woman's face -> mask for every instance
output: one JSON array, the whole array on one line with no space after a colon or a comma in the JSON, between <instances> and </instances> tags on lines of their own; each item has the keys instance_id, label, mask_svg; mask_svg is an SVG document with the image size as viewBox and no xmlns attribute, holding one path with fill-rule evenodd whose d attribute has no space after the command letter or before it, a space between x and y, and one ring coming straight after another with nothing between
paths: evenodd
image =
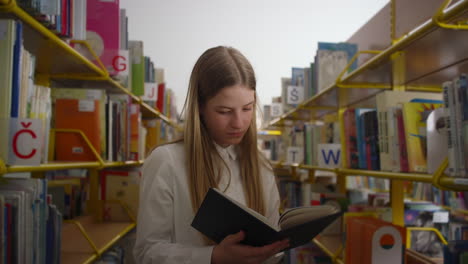
<instances>
[{"instance_id":1,"label":"woman's face","mask_svg":"<svg viewBox=\"0 0 468 264\"><path fill-rule=\"evenodd\" d=\"M255 91L243 85L233 85L235 86L226 87L219 91L217 95L207 101L205 105L201 107L201 115L208 132L213 140L219 145L223 147L240 143L242 139L249 127L254 113L255 99Z\"/></svg>"}]
</instances>

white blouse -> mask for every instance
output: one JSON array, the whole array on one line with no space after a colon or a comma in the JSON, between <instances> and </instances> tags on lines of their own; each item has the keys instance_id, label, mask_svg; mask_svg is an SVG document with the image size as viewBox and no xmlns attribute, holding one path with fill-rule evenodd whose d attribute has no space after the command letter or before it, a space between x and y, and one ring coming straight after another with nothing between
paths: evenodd
<instances>
[{"instance_id":1,"label":"white blouse","mask_svg":"<svg viewBox=\"0 0 468 264\"><path fill-rule=\"evenodd\" d=\"M146 160L143 167L143 175L140 185L140 202L138 216L136 245L134 249L134 253L137 263L180 264L206 264L211 263L211 255L214 246L206 246L201 234L190 225L194 217L191 201L186 170L186 162L183 142L157 147ZM224 148L216 146L220 155L229 167L231 174L231 179L229 183L229 173L223 170L218 188L237 201L245 205L246 201L242 185L236 151L234 146ZM279 195L274 175L270 169L262 168L261 172L266 206L266 216L272 225L277 225L279 218ZM278 262L280 255L275 258L271 258L267 263Z\"/></svg>"}]
</instances>

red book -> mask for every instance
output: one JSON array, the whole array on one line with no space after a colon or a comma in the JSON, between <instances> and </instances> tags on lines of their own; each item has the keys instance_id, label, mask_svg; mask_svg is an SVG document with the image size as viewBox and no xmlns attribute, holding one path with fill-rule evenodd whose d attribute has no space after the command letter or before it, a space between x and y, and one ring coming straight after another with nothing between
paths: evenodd
<instances>
[{"instance_id":1,"label":"red book","mask_svg":"<svg viewBox=\"0 0 468 264\"><path fill-rule=\"evenodd\" d=\"M403 116L401 108L396 110L396 114L398 129L398 139L399 143L400 159L400 168L401 172L409 172L409 168L407 150L405 133L405 129Z\"/></svg>"},{"instance_id":2,"label":"red book","mask_svg":"<svg viewBox=\"0 0 468 264\"><path fill-rule=\"evenodd\" d=\"M163 113L164 109L164 103L165 99L164 101L165 93L165 83L159 83L158 86L158 91L157 106L157 110L162 113Z\"/></svg>"}]
</instances>

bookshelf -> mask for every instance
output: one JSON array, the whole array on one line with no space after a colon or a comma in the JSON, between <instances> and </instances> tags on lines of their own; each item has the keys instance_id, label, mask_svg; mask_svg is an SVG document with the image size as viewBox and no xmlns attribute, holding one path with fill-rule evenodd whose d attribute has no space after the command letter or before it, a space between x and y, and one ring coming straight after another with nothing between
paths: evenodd
<instances>
[{"instance_id":1,"label":"bookshelf","mask_svg":"<svg viewBox=\"0 0 468 264\"><path fill-rule=\"evenodd\" d=\"M63 263L91 263L95 260L107 250L122 237L134 228L136 224L132 222L123 222L103 223L96 222L89 216L85 216L71 221L64 221L62 232L62 251L61 255Z\"/></svg>"},{"instance_id":2,"label":"bookshelf","mask_svg":"<svg viewBox=\"0 0 468 264\"><path fill-rule=\"evenodd\" d=\"M47 86L99 88L111 93L126 94L130 96L133 102L139 104L142 118L157 118L178 130L182 131L181 127L174 121L148 105L139 97L134 94L111 77L106 70L95 64L89 59L78 52L71 46L73 41L68 42L61 39L26 12L17 4L16 0L0 0L0 18L15 19L23 22L23 29L24 47L36 57L35 79L37 83ZM99 171L106 168L118 168L139 166L143 164L144 160L117 162L107 162L99 158L95 161L83 162L54 162L32 166L8 166L0 158L0 180L3 180L2 176L7 173L32 172L34 177L41 177L44 172L54 170L79 169L89 169L89 198L87 208L89 215L63 222L61 259L63 263L91 263L96 260L107 250L126 234L135 228L136 224L134 217L130 216L128 222L103 222L102 210L103 204L99 197ZM49 182L49 186L59 186L64 184L75 185L78 181L70 180L57 180Z\"/></svg>"},{"instance_id":3,"label":"bookshelf","mask_svg":"<svg viewBox=\"0 0 468 264\"><path fill-rule=\"evenodd\" d=\"M411 14L420 12L418 8L427 9L422 1L409 2L393 0L385 8L386 14L371 20L365 25L367 32L357 32L349 41L364 42L363 48L358 42L359 49L366 49L372 46L376 31L381 31L388 35L389 44L382 44L383 40L377 39L375 46L379 46L380 50L363 50L356 55L349 64L367 54L358 68L345 76L346 69L340 74L334 84L305 101L293 109L268 123L267 129L278 129L294 125L298 120L306 122L320 120L331 114L341 114L348 107L376 107L376 95L386 90L415 91L442 93L442 83L453 78L461 73L468 72L468 54L464 45L468 39L466 22L468 15L468 1L463 0L452 4L450 0L441 1L436 11L432 13L431 18L416 24L406 32L402 31L404 21L397 16L402 13ZM396 173L392 172L338 168L332 169L300 164L285 164L281 162L273 162L274 167L279 168L290 167L295 179L295 169L299 168L309 170L309 182L314 182L314 172L320 170L333 171L337 176L338 184L343 181L342 177L351 176L367 176L391 180L391 203L394 224L403 225L403 181L408 181L430 183L439 189L455 191L468 191L468 179L448 176L443 173L449 164L447 158L433 174L413 173ZM333 263L343 263L343 255L340 249L343 245L343 236L319 236L312 241L333 259ZM441 259L430 259L407 248L408 263L440 263ZM344 122L340 119L341 144L344 148ZM391 24L389 30L381 28ZM345 187L341 186L340 190L344 191Z\"/></svg>"}]
</instances>

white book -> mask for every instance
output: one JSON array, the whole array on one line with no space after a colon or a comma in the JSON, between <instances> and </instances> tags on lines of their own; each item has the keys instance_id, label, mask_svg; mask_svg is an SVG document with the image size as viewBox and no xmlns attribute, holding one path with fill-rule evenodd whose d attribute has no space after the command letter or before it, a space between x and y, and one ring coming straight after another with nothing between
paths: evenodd
<instances>
[{"instance_id":1,"label":"white book","mask_svg":"<svg viewBox=\"0 0 468 264\"><path fill-rule=\"evenodd\" d=\"M445 117L445 121L447 132L448 161L449 159L448 174L455 177L458 166L458 161L456 156L456 152L455 145L457 144L457 140L455 131L456 125L454 116L454 112L453 103L453 84L451 81L443 82L443 93Z\"/></svg>"},{"instance_id":2,"label":"white book","mask_svg":"<svg viewBox=\"0 0 468 264\"><path fill-rule=\"evenodd\" d=\"M337 79L339 75L346 67L348 63L348 59L347 52L342 50L317 50L317 69L318 93L326 89L335 84Z\"/></svg>"},{"instance_id":3,"label":"white book","mask_svg":"<svg viewBox=\"0 0 468 264\"><path fill-rule=\"evenodd\" d=\"M455 119L455 135L457 139L457 143L455 146L456 153L456 157L458 165L456 172L457 176L462 177L466 177L466 169L463 149L464 143L463 133L462 114L462 109L463 105L461 99L462 101L462 92L460 84L460 78L458 77L453 80L453 93L454 97L453 98L454 102L453 106L454 110L454 116L450 117Z\"/></svg>"},{"instance_id":4,"label":"white book","mask_svg":"<svg viewBox=\"0 0 468 264\"><path fill-rule=\"evenodd\" d=\"M73 39L78 40L86 40L86 35L87 7L87 1L85 0L74 0L73 3L73 16L72 29Z\"/></svg>"}]
</instances>

